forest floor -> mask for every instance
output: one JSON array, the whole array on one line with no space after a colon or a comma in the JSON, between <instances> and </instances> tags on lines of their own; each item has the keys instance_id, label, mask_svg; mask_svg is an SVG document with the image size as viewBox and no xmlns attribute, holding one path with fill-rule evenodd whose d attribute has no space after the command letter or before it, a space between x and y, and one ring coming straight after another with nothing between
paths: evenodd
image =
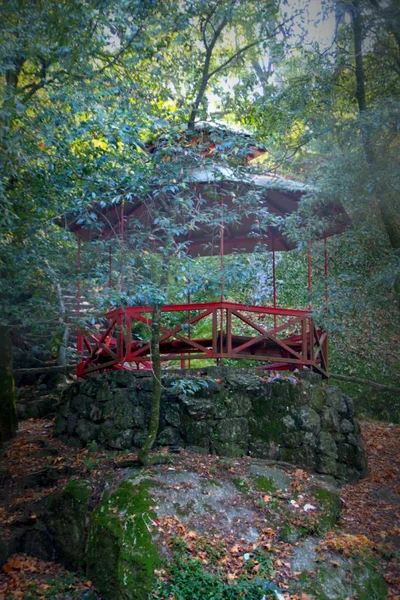
<instances>
[{"instance_id":1,"label":"forest floor","mask_svg":"<svg viewBox=\"0 0 400 600\"><path fill-rule=\"evenodd\" d=\"M84 449L69 448L52 436L53 423L48 420L32 419L21 423L17 436L7 446L3 454L0 470L0 482L4 491L0 494L0 526L4 536L17 524L31 524L37 516L26 508L64 486L69 480L83 477L90 480L94 488L94 503L99 499L106 475L111 471L120 472L124 461L132 459L133 455L120 452L107 454ZM369 476L362 481L346 485L340 490L343 506L341 519L335 530L336 540L343 536L365 536L370 540L379 559L384 577L389 587L389 600L400 600L400 426L380 423L362 422L362 431L369 462ZM21 554L15 554L4 564L0 573L0 600L42 600L50 598L99 598L90 581L66 570L58 564ZM183 452L173 458L176 469L206 473L219 471L222 461L217 457L207 457ZM229 477L242 475L252 459L234 459L228 464L224 458L224 468L229 470ZM290 549L289 544L282 544L277 551L282 550L282 556L277 555L277 561L282 563L284 570ZM300 485L308 477L302 470L296 470ZM237 547L230 538L225 545L235 554ZM313 597L305 594L284 597L294 599ZM235 563L235 557L231 556L231 563Z\"/></svg>"}]
</instances>

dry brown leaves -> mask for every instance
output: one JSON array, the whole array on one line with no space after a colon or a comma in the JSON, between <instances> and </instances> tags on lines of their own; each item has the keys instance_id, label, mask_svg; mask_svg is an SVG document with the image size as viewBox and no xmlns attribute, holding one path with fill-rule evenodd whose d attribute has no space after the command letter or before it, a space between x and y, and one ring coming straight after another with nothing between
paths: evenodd
<instances>
[{"instance_id":1,"label":"dry brown leaves","mask_svg":"<svg viewBox=\"0 0 400 600\"><path fill-rule=\"evenodd\" d=\"M12 597L15 600L22 600L28 592L34 592L36 600L41 600L48 599L51 588L49 581L57 581L69 573L61 566L54 563L41 560L21 554L16 554L9 559L3 566L0 575L0 600L4 600L8 597ZM89 581L83 582L76 577L69 578L68 590L73 591L86 590L92 588L92 582Z\"/></svg>"},{"instance_id":2,"label":"dry brown leaves","mask_svg":"<svg viewBox=\"0 0 400 600\"><path fill-rule=\"evenodd\" d=\"M365 536L386 552L394 551L398 554L400 547L400 426L378 423L362 422L362 432L368 457L369 471L369 477L359 482L345 486L341 491L341 496L344 502L342 521L342 527L345 533ZM392 560L383 562L385 573L385 578L389 586L389 600L400 600L400 562L395 553Z\"/></svg>"}]
</instances>

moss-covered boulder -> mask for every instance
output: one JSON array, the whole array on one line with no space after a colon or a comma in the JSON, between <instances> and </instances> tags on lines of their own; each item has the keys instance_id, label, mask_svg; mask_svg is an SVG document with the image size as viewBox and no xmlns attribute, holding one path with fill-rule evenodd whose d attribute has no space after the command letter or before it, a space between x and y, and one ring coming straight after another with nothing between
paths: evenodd
<instances>
[{"instance_id":1,"label":"moss-covered boulder","mask_svg":"<svg viewBox=\"0 0 400 600\"><path fill-rule=\"evenodd\" d=\"M156 515L150 510L151 500L149 492L150 484L148 480L139 479L135 481L123 481L113 493L106 492L98 506L91 514L87 553L88 574L105 600L143 600L147 598L153 587L154 569L159 565L159 554L151 536L152 520Z\"/></svg>"},{"instance_id":2,"label":"moss-covered boulder","mask_svg":"<svg viewBox=\"0 0 400 600\"><path fill-rule=\"evenodd\" d=\"M291 568L298 574L298 582L296 586L299 592L304 594L308 597L320 600L343 600L349 598L357 598L357 600L387 600L387 585L379 570L377 561L371 552L363 552L351 555L346 557L336 552L324 551L322 560L318 545L318 540L309 538L302 544L297 545L293 555Z\"/></svg>"},{"instance_id":3,"label":"moss-covered boulder","mask_svg":"<svg viewBox=\"0 0 400 600\"><path fill-rule=\"evenodd\" d=\"M92 490L90 484L86 481L70 481L63 490L52 495L47 499L48 513L46 523L53 538L54 542L54 547L56 556L60 562L70 568L77 569L82 569L85 564L85 557L87 537L87 518Z\"/></svg>"},{"instance_id":4,"label":"moss-covered boulder","mask_svg":"<svg viewBox=\"0 0 400 600\"><path fill-rule=\"evenodd\" d=\"M331 529L338 521L341 513L341 499L338 491L322 486L314 486L311 491L318 504L321 513L317 522L316 532L320 534L324 533Z\"/></svg>"}]
</instances>

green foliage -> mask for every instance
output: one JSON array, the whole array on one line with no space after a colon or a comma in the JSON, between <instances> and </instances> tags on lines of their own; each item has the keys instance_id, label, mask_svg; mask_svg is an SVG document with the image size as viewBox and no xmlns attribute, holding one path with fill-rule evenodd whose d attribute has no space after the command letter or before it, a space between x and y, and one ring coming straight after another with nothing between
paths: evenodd
<instances>
[{"instance_id":1,"label":"green foliage","mask_svg":"<svg viewBox=\"0 0 400 600\"><path fill-rule=\"evenodd\" d=\"M172 562L169 566L168 572L169 582L158 582L154 595L158 598L167 600L173 594L177 600L185 600L189 597L193 600L238 600L244 598L248 600L259 600L263 598L274 598L274 592L280 589L264 575L270 575L271 565L261 561L261 568L262 572L256 580L243 579L231 584L224 583L223 573L217 574L206 571L199 560L184 556L180 553L176 553Z\"/></svg>"},{"instance_id":2,"label":"green foliage","mask_svg":"<svg viewBox=\"0 0 400 600\"><path fill-rule=\"evenodd\" d=\"M193 395L202 389L207 389L211 383L205 378L199 377L191 377L190 379L184 378L180 378L175 380L170 388L172 393L185 396L188 395Z\"/></svg>"}]
</instances>

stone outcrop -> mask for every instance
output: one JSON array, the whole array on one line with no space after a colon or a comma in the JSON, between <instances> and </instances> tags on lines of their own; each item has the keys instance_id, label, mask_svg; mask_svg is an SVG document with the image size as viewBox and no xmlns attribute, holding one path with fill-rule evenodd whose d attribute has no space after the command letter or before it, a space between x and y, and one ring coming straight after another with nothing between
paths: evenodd
<instances>
[{"instance_id":1,"label":"stone outcrop","mask_svg":"<svg viewBox=\"0 0 400 600\"><path fill-rule=\"evenodd\" d=\"M154 528L150 525L156 514L149 508L150 498L148 491L149 481L139 479L136 485L128 481L123 481L113 493L106 492L99 504L90 516L90 522L87 553L87 571L105 600L134 600L148 597L152 590L154 578L154 570L159 566L160 560L157 546L153 543L150 531Z\"/></svg>"},{"instance_id":2,"label":"stone outcrop","mask_svg":"<svg viewBox=\"0 0 400 600\"><path fill-rule=\"evenodd\" d=\"M158 445L181 446L200 452L234 456L248 455L291 463L340 480L358 479L366 473L366 460L358 422L354 415L352 400L337 388L324 385L317 375L306 372L298 377L278 377L271 381L257 371L210 368L202 373L185 372L167 373L163 378L163 390L161 424L157 441ZM83 447L90 443L114 450L135 449L141 446L148 423L152 389L151 373L138 371L109 373L72 384L64 393L56 415L55 435L71 446Z\"/></svg>"}]
</instances>

